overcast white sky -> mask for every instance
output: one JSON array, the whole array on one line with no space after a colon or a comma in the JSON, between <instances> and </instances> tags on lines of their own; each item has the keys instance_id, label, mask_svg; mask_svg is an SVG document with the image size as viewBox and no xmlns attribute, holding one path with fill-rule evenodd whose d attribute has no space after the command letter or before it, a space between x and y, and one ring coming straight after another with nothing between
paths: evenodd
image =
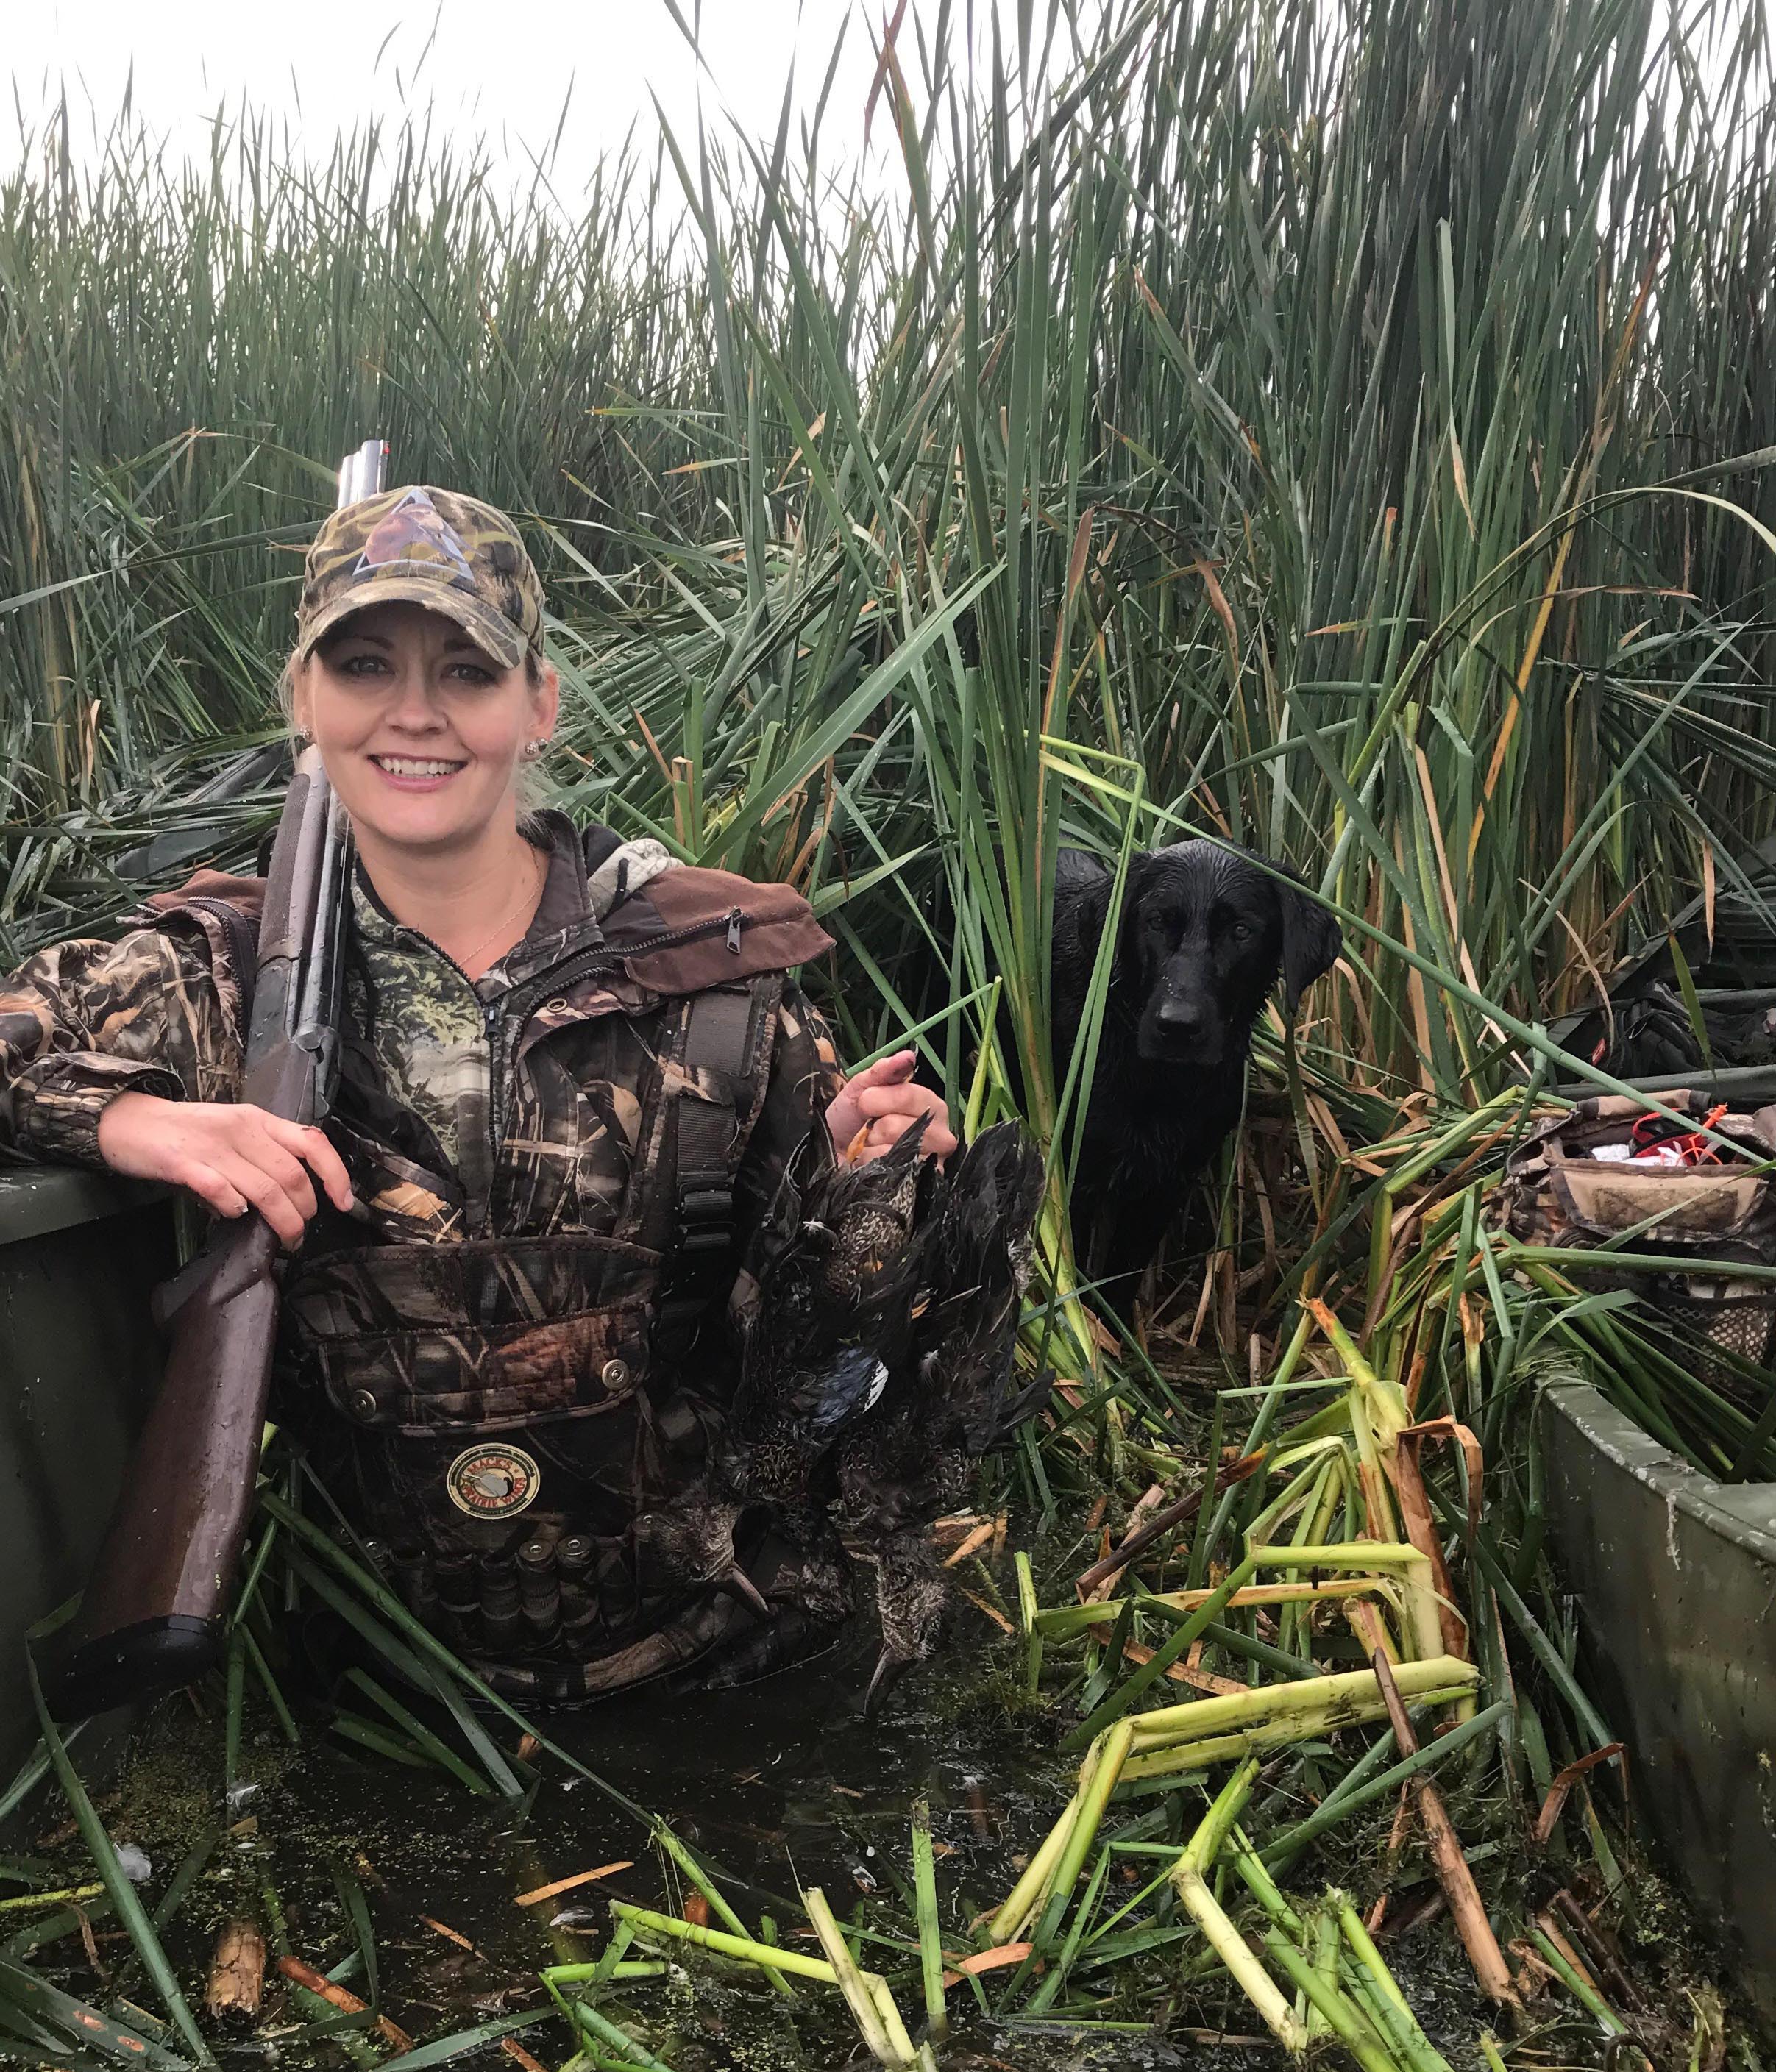
<instances>
[{"instance_id":1,"label":"overcast white sky","mask_svg":"<svg viewBox=\"0 0 1776 2072\"><path fill-rule=\"evenodd\" d=\"M71 100L108 118L119 106L131 73L135 104L171 146L202 156L217 102L248 101L296 121L306 152L323 153L333 135L373 113L398 109L404 92L470 133L486 133L519 168L553 136L571 81L573 92L558 169L563 195L638 117L645 136L653 135L651 86L677 129L694 121L698 72L690 50L661 0L303 0L285 7L229 0L0 0L0 65L30 124L65 80ZM881 0L704 0L702 25L707 101L729 107L753 133L773 129L792 62L801 94L816 93L836 35L855 10L826 128L841 154L855 155L863 146L863 112L874 64L867 22L881 25ZM901 35L909 73L916 77L913 20L935 21L937 0L912 0ZM11 156L4 117L0 120L0 163ZM879 109L872 156L885 140Z\"/></svg>"}]
</instances>

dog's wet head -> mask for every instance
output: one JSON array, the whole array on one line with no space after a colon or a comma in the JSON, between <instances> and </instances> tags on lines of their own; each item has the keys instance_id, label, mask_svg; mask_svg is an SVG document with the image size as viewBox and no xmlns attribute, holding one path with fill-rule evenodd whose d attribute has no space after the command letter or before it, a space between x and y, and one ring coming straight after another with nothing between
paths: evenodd
<instances>
[{"instance_id":1,"label":"dog's wet head","mask_svg":"<svg viewBox=\"0 0 1776 2072\"><path fill-rule=\"evenodd\" d=\"M1304 986L1330 966L1340 948L1339 930L1329 915L1292 883L1245 853L1214 842L1197 839L1133 859L1126 887L1115 981L1136 1012L1136 1050L1144 1062L1212 1068L1239 1052L1271 986L1281 972L1291 1014Z\"/></svg>"}]
</instances>

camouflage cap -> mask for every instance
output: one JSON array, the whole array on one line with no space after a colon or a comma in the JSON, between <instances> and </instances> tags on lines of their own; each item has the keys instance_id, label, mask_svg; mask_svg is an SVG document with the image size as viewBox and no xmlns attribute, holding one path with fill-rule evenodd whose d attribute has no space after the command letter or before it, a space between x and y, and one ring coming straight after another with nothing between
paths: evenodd
<instances>
[{"instance_id":1,"label":"camouflage cap","mask_svg":"<svg viewBox=\"0 0 1776 2072\"><path fill-rule=\"evenodd\" d=\"M517 667L528 648L542 653L542 590L535 569L511 520L486 503L439 488L412 486L386 491L337 509L322 524L308 552L298 615L298 656L305 660L322 636L349 615L376 603L412 602L456 621L505 670Z\"/></svg>"}]
</instances>

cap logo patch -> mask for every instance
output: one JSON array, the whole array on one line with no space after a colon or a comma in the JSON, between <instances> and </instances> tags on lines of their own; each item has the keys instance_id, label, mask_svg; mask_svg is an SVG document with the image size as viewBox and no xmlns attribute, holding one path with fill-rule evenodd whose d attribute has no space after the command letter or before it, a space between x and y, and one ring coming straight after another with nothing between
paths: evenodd
<instances>
[{"instance_id":1,"label":"cap logo patch","mask_svg":"<svg viewBox=\"0 0 1776 2072\"><path fill-rule=\"evenodd\" d=\"M535 1458L517 1446L483 1443L468 1448L451 1462L445 1474L447 1491L454 1507L471 1517L497 1520L512 1517L525 1510L534 1499L540 1485L540 1470Z\"/></svg>"},{"instance_id":2,"label":"cap logo patch","mask_svg":"<svg viewBox=\"0 0 1776 2072\"><path fill-rule=\"evenodd\" d=\"M439 513L422 487L410 489L379 520L366 540L353 571L357 575L402 562L442 565L472 582L472 571L461 539Z\"/></svg>"}]
</instances>

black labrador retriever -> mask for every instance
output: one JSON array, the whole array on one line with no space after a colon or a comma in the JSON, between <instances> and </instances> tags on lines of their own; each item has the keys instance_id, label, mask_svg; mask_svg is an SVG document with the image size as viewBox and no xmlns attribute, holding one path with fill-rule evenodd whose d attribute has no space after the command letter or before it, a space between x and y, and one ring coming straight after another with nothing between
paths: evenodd
<instances>
[{"instance_id":1,"label":"black labrador retriever","mask_svg":"<svg viewBox=\"0 0 1776 2072\"><path fill-rule=\"evenodd\" d=\"M1252 1025L1280 972L1287 1013L1292 1017L1304 990L1336 960L1342 941L1337 922L1306 894L1239 849L1196 839L1131 858L1072 1200L1075 1244L1082 1269L1098 1280L1139 1274L1185 1203L1189 1186L1239 1120ZM1113 873L1090 853L1065 849L1057 857L1051 974L1053 1054L1057 1075L1064 1075L1079 1027L1114 886Z\"/></svg>"}]
</instances>

